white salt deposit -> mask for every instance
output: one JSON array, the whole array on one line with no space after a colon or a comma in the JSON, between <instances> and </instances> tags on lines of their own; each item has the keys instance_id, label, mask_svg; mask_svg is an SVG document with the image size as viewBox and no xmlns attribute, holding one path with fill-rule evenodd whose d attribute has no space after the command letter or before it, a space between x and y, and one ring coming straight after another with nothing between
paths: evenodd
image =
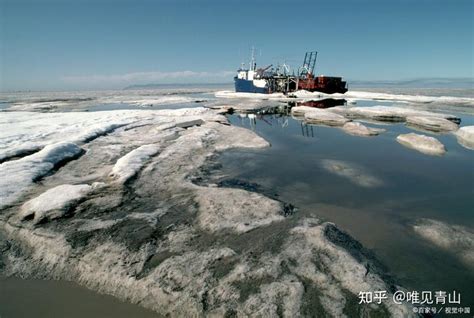
<instances>
[{"instance_id":1,"label":"white salt deposit","mask_svg":"<svg viewBox=\"0 0 474 318\"><path fill-rule=\"evenodd\" d=\"M466 148L474 150L474 126L466 126L462 127L457 131L455 133L456 136L459 144L460 144Z\"/></svg>"},{"instance_id":2,"label":"white salt deposit","mask_svg":"<svg viewBox=\"0 0 474 318\"><path fill-rule=\"evenodd\" d=\"M75 228L79 231L83 231L87 232L90 231L94 231L108 228L116 224L122 220L120 219L109 220L105 220L94 218L90 219L78 219L74 220Z\"/></svg>"},{"instance_id":3,"label":"white salt deposit","mask_svg":"<svg viewBox=\"0 0 474 318\"><path fill-rule=\"evenodd\" d=\"M66 184L55 187L28 201L22 205L20 212L20 218L24 219L28 217L33 217L34 223L40 223L44 218L53 219L61 217L66 213L68 209L78 201L86 196L92 189L91 185L85 185L87 184L73 185Z\"/></svg>"},{"instance_id":4,"label":"white salt deposit","mask_svg":"<svg viewBox=\"0 0 474 318\"><path fill-rule=\"evenodd\" d=\"M344 291L348 291L356 296L360 291L383 290L388 290L386 284L377 274L367 270L365 264L354 258L350 251L340 247L329 240L325 234L329 230L340 231L331 223L322 223L314 219L303 219L300 225L290 230L290 236L286 242L282 254L296 261L289 266L292 272L313 282L317 287L320 301L325 310L331 315L337 317L344 316L344 309L346 298ZM394 317L410 317L414 316L412 312L408 306L401 306L387 301L387 308ZM315 258L313 253L318 253L319 257ZM325 268L327 272L320 269Z\"/></svg>"},{"instance_id":5,"label":"white salt deposit","mask_svg":"<svg viewBox=\"0 0 474 318\"><path fill-rule=\"evenodd\" d=\"M13 203L33 182L51 171L56 165L79 155L83 150L77 145L126 125L137 125L136 122L149 123L152 119L154 124L167 123L172 126L188 126L202 123L202 119L221 121L226 119L203 106L189 109L146 111L127 110L94 112L39 113L23 112L4 112L0 118L0 160L6 160L12 156L26 154L31 151L38 150L38 152L20 159L8 161L0 165L0 208ZM140 156L151 156L153 145L142 149ZM118 168L119 173L130 174L133 169L130 161L131 166L126 169ZM156 135L160 138L165 137Z\"/></svg>"},{"instance_id":6,"label":"white salt deposit","mask_svg":"<svg viewBox=\"0 0 474 318\"><path fill-rule=\"evenodd\" d=\"M403 101L417 103L430 103L453 104L461 104L469 106L474 106L474 98L464 97L442 96L434 96L412 95L399 94L379 93L374 92L354 91L349 91L344 94L336 94L342 97L347 97L359 99L380 100L384 100Z\"/></svg>"},{"instance_id":7,"label":"white salt deposit","mask_svg":"<svg viewBox=\"0 0 474 318\"><path fill-rule=\"evenodd\" d=\"M64 141L78 143L85 142L124 126L151 122L155 125L161 123L186 122L190 120L207 119L222 120L222 116L216 114L209 109L202 107L171 110L166 109L154 111L150 110L124 110L93 112L36 113L32 112L4 112L0 118L0 161L33 150L38 150L49 144Z\"/></svg>"},{"instance_id":8,"label":"white salt deposit","mask_svg":"<svg viewBox=\"0 0 474 318\"><path fill-rule=\"evenodd\" d=\"M114 166L110 175L112 178L116 179L119 183L124 183L136 174L152 156L156 155L160 150L161 146L157 144L150 144L148 145L143 145L138 148L133 150L118 160Z\"/></svg>"},{"instance_id":9,"label":"white salt deposit","mask_svg":"<svg viewBox=\"0 0 474 318\"><path fill-rule=\"evenodd\" d=\"M444 118L440 118L431 116L407 116L406 119L407 124L411 126L418 127L422 129L430 131L439 132L455 131L459 128L457 124L451 121Z\"/></svg>"},{"instance_id":10,"label":"white salt deposit","mask_svg":"<svg viewBox=\"0 0 474 318\"><path fill-rule=\"evenodd\" d=\"M368 127L358 122L348 122L343 125L342 130L349 134L357 136L365 136L363 137L371 136L375 136L386 130L382 129Z\"/></svg>"},{"instance_id":11,"label":"white salt deposit","mask_svg":"<svg viewBox=\"0 0 474 318\"><path fill-rule=\"evenodd\" d=\"M258 194L238 189L224 188L207 188L203 187L198 190L196 199L199 204L199 215L198 219L201 227L212 232L227 229L240 233L249 231L258 227L270 224L270 223L283 220L285 218L279 213L283 210L281 204L275 201Z\"/></svg>"},{"instance_id":12,"label":"white salt deposit","mask_svg":"<svg viewBox=\"0 0 474 318\"><path fill-rule=\"evenodd\" d=\"M215 96L219 98L240 98L261 99L287 99L287 97L282 93L263 94L261 93L247 93L243 92L227 91L219 91L215 93Z\"/></svg>"},{"instance_id":13,"label":"white salt deposit","mask_svg":"<svg viewBox=\"0 0 474 318\"><path fill-rule=\"evenodd\" d=\"M184 103L191 103L196 101L197 99L192 98L184 96L158 96L160 97L150 98L145 98L141 99L129 100L126 99L121 101L123 103L134 105L142 107L161 105L179 104Z\"/></svg>"},{"instance_id":14,"label":"white salt deposit","mask_svg":"<svg viewBox=\"0 0 474 318\"><path fill-rule=\"evenodd\" d=\"M292 115L298 117L304 117L305 113L314 110L314 108L313 107L305 106L294 106L296 107L292 107L291 110Z\"/></svg>"},{"instance_id":15,"label":"white salt deposit","mask_svg":"<svg viewBox=\"0 0 474 318\"><path fill-rule=\"evenodd\" d=\"M303 284L297 280L295 276L289 275L280 281L260 286L260 293L255 294L250 296L246 302L244 308L245 315L257 317L276 317L280 316L278 312L279 307L274 305L277 303L282 302L281 309L282 317L301 317L300 311L301 301L304 291Z\"/></svg>"},{"instance_id":16,"label":"white salt deposit","mask_svg":"<svg viewBox=\"0 0 474 318\"><path fill-rule=\"evenodd\" d=\"M233 148L262 148L269 147L270 143L261 137L252 132L247 129L235 126L231 126L227 128L229 129L222 130L219 132L222 137L217 142L215 146L218 151L222 151ZM219 128L219 124L210 122L211 123L206 123L206 127Z\"/></svg>"},{"instance_id":17,"label":"white salt deposit","mask_svg":"<svg viewBox=\"0 0 474 318\"><path fill-rule=\"evenodd\" d=\"M408 108L389 106L354 107L343 107L339 106L328 109L329 111L344 115L350 118L358 118L369 119L379 121L401 122L406 120L406 118L410 116L425 117L431 117L442 118L456 122L460 121L459 117L453 115L419 110Z\"/></svg>"},{"instance_id":18,"label":"white salt deposit","mask_svg":"<svg viewBox=\"0 0 474 318\"><path fill-rule=\"evenodd\" d=\"M292 96L299 98L310 99L333 98L342 98L354 100L383 100L398 101L424 104L429 103L472 106L474 106L474 98L466 97L440 96L411 95L401 94L380 93L376 92L354 91L350 90L344 94L337 93L333 94L326 94L319 92L310 92L303 90L291 93Z\"/></svg>"},{"instance_id":19,"label":"white salt deposit","mask_svg":"<svg viewBox=\"0 0 474 318\"><path fill-rule=\"evenodd\" d=\"M321 124L331 126L342 126L350 120L340 115L336 114L324 109L312 108L312 111L305 111L304 116L305 122L312 124Z\"/></svg>"},{"instance_id":20,"label":"white salt deposit","mask_svg":"<svg viewBox=\"0 0 474 318\"><path fill-rule=\"evenodd\" d=\"M413 149L425 154L432 155L442 155L446 153L446 150L443 144L436 139L436 138L424 135L412 133L407 134L403 134L399 135L396 139L398 142L406 147Z\"/></svg>"},{"instance_id":21,"label":"white salt deposit","mask_svg":"<svg viewBox=\"0 0 474 318\"><path fill-rule=\"evenodd\" d=\"M73 158L81 154L83 150L73 143L61 142L44 147L41 151L18 160L6 162L0 165L0 208L11 204L20 197L23 192L36 181L48 173L57 165L62 162Z\"/></svg>"},{"instance_id":22,"label":"white salt deposit","mask_svg":"<svg viewBox=\"0 0 474 318\"><path fill-rule=\"evenodd\" d=\"M300 117L304 117L305 121L311 124L320 124L332 126L341 126L350 120L342 116L328 110L305 106L295 106L297 107L292 107L291 111L293 116Z\"/></svg>"}]
</instances>

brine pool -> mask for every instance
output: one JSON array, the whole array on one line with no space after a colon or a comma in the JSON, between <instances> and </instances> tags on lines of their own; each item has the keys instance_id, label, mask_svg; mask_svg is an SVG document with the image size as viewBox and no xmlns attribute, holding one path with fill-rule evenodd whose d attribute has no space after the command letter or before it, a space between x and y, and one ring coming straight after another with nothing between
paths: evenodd
<instances>
[{"instance_id":1,"label":"brine pool","mask_svg":"<svg viewBox=\"0 0 474 318\"><path fill-rule=\"evenodd\" d=\"M454 135L448 134L442 135L423 133L434 136L446 146L447 153L441 157L425 155L396 143L396 137L400 134L414 131L402 123L386 124L370 123L366 125L387 129L384 133L374 137L362 137L352 136L337 128L307 125L285 114L268 114L250 118L237 115L228 115L230 122L234 125L252 129L271 143L271 147L264 150L238 150L222 154L218 159L223 177L235 183L257 184L261 192L274 193L279 200L291 203L299 209L296 215L318 217L335 223L373 251L399 283L410 291L457 291L461 293L461 303L474 309L474 277L473 264L467 264L457 255L421 238L413 229L413 225L423 219L430 219L453 225L462 225L470 231L474 228L474 151L466 149L458 144ZM328 161L346 165L358 171L357 176L342 176L327 168ZM474 125L474 117L457 113L462 119L462 125Z\"/></svg>"}]
</instances>

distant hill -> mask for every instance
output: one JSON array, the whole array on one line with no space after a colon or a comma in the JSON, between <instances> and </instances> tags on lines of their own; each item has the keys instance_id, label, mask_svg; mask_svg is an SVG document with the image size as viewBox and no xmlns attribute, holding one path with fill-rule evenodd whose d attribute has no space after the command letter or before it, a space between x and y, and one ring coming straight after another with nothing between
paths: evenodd
<instances>
[{"instance_id":1,"label":"distant hill","mask_svg":"<svg viewBox=\"0 0 474 318\"><path fill-rule=\"evenodd\" d=\"M201 84L195 83L177 84L179 83L173 84L157 84L153 83L147 84L143 84L131 85L124 88L124 90L150 89L165 88L179 88L188 87L192 88L205 87L222 87L230 85L232 85L232 83L228 82L230 83L203 83Z\"/></svg>"}]
</instances>

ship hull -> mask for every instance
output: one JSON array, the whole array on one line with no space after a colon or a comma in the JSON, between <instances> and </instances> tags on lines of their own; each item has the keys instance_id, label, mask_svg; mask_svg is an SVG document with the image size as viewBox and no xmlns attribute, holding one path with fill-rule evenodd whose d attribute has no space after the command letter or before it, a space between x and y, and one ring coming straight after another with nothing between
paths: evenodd
<instances>
[{"instance_id":1,"label":"ship hull","mask_svg":"<svg viewBox=\"0 0 474 318\"><path fill-rule=\"evenodd\" d=\"M234 78L235 90L236 92L257 93L267 94L269 91L267 87L259 87L255 86L252 80L250 80L240 79L236 77Z\"/></svg>"},{"instance_id":2,"label":"ship hull","mask_svg":"<svg viewBox=\"0 0 474 318\"><path fill-rule=\"evenodd\" d=\"M298 90L306 90L312 92L317 91L315 92L320 92L328 94L340 93L343 94L348 91L346 81L343 81L341 77L335 77L321 76L315 77L311 75L308 75L307 78L301 79L298 82Z\"/></svg>"}]
</instances>

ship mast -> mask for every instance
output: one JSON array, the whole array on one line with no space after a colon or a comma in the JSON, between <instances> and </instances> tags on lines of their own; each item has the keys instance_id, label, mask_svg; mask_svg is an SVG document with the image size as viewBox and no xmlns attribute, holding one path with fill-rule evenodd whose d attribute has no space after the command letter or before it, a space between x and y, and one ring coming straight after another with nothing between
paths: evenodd
<instances>
[{"instance_id":1,"label":"ship mast","mask_svg":"<svg viewBox=\"0 0 474 318\"><path fill-rule=\"evenodd\" d=\"M255 71L256 67L255 53L255 49L252 45L251 54L251 59L249 67L249 70L254 71Z\"/></svg>"}]
</instances>

